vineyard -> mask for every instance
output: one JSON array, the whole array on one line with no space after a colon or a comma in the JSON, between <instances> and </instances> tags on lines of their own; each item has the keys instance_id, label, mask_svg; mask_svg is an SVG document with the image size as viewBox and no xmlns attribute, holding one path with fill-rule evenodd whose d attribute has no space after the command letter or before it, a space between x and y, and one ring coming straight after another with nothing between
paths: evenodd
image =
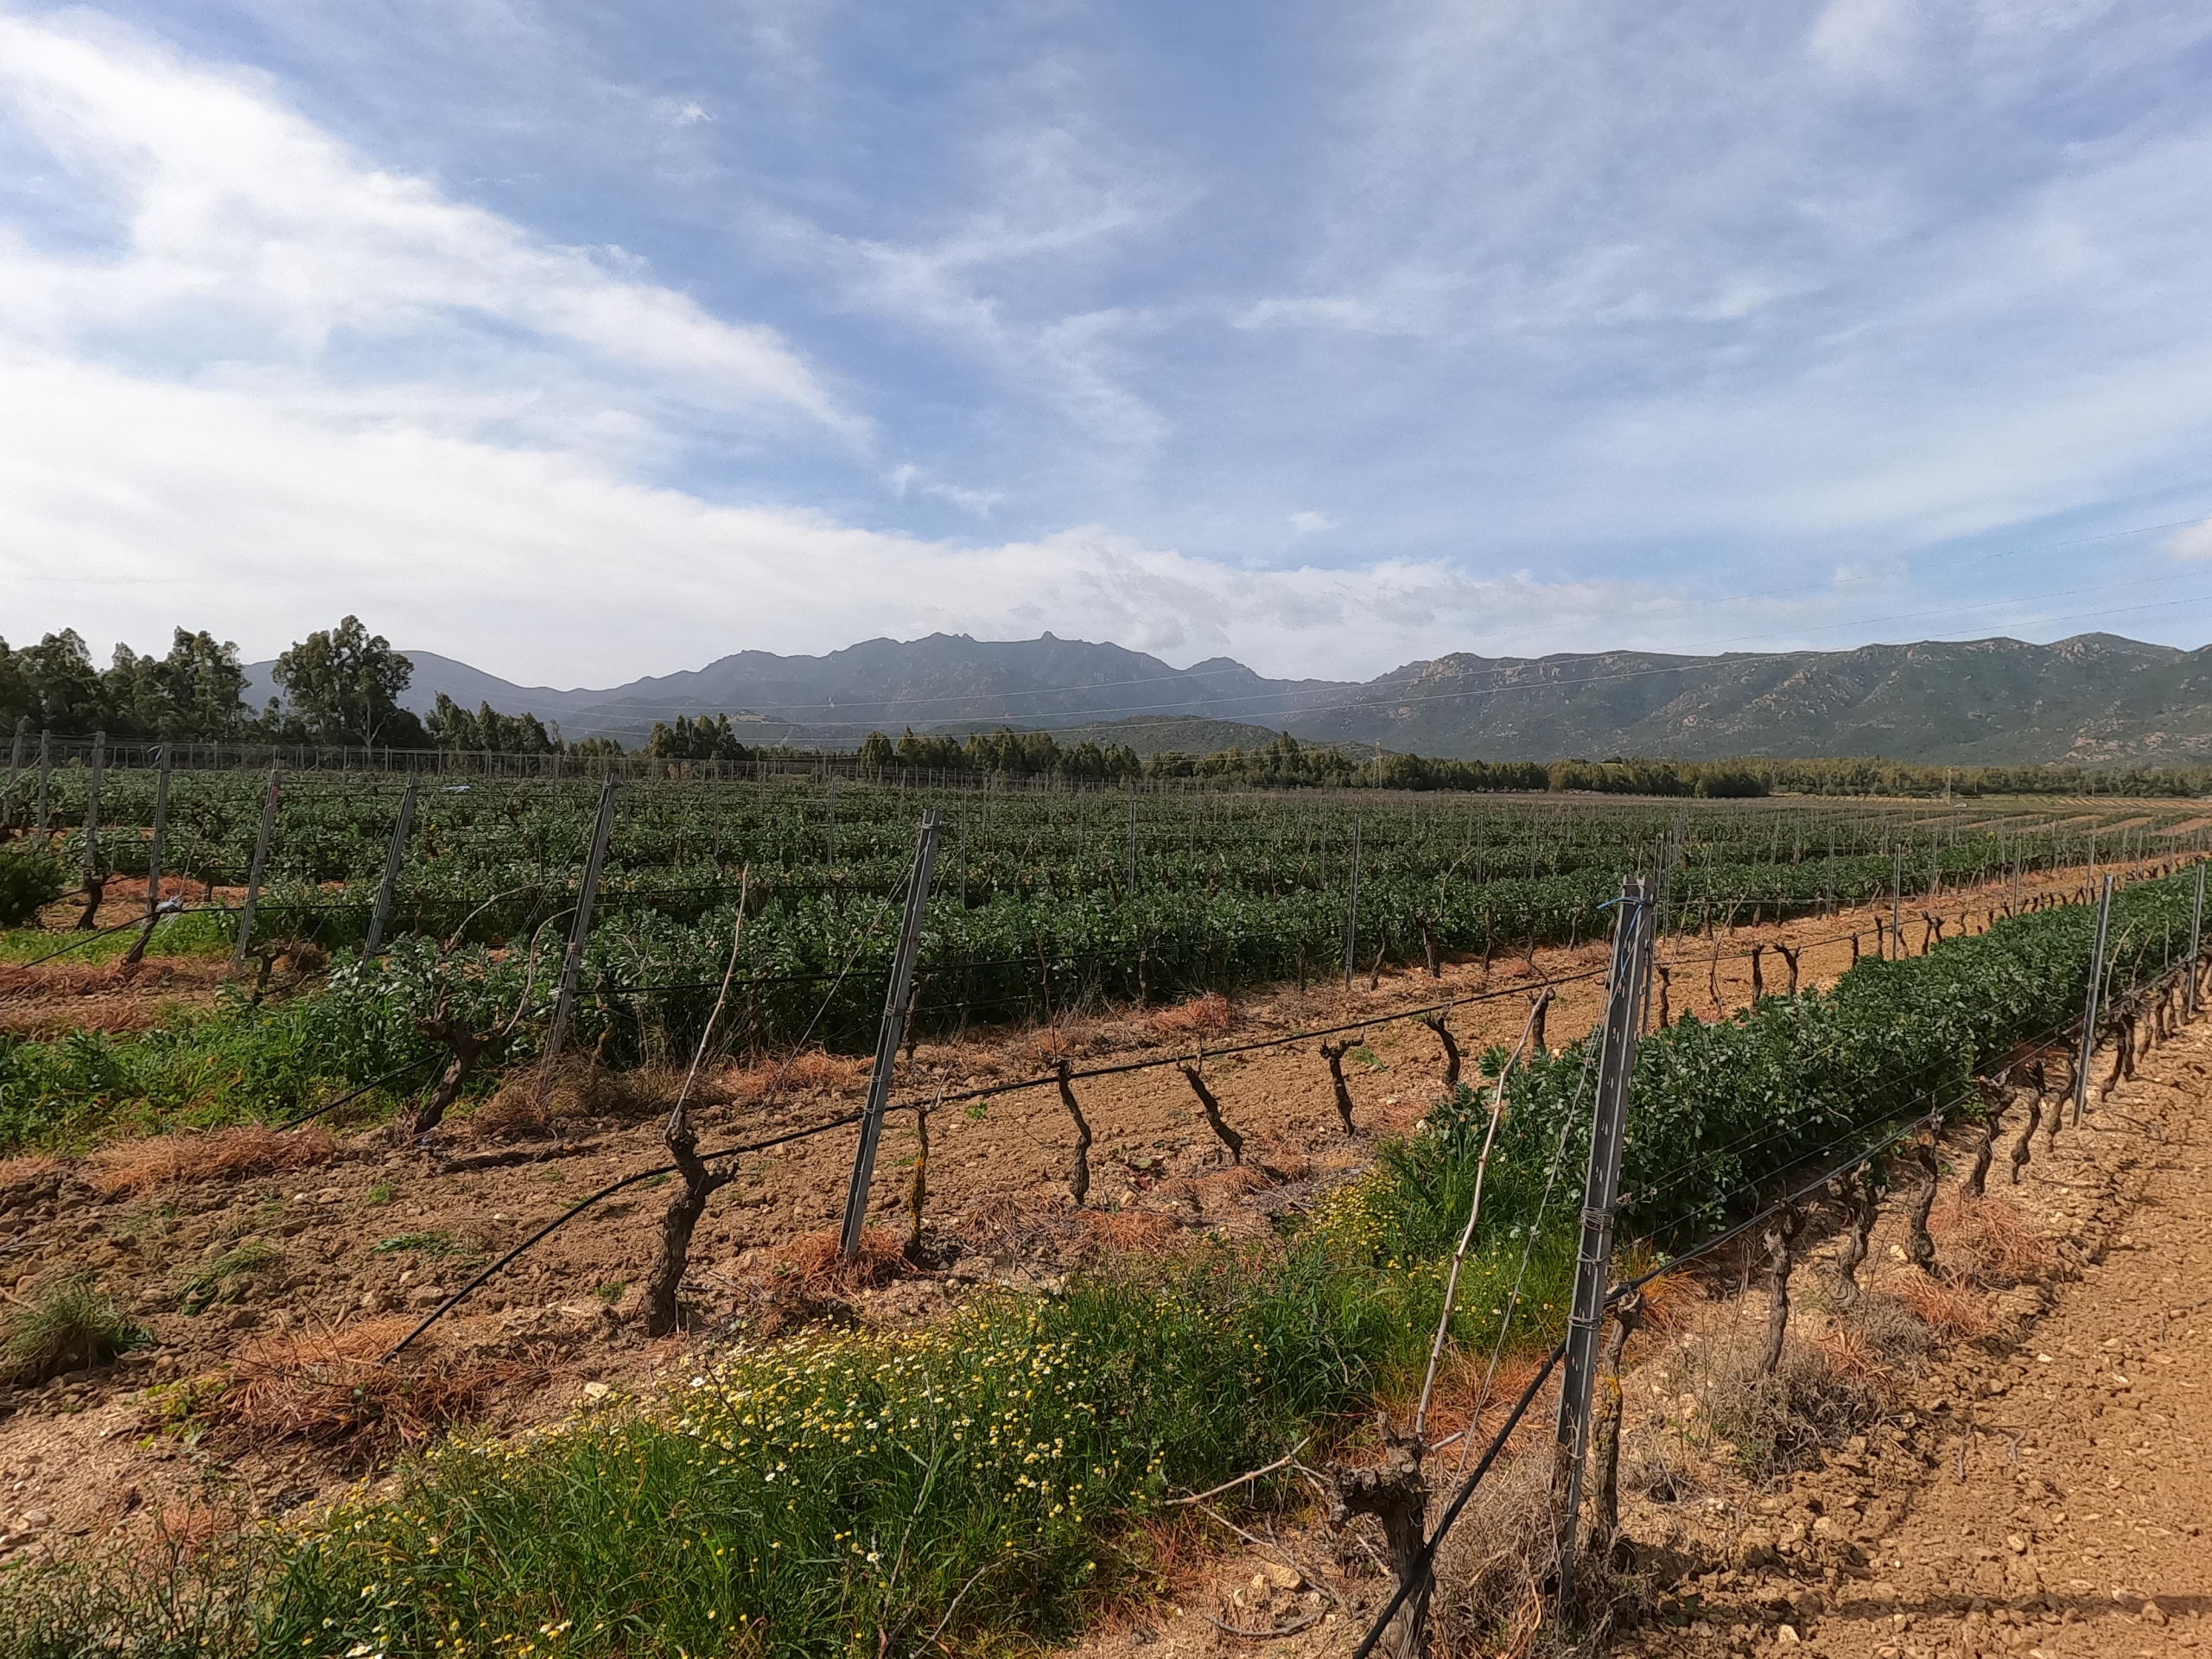
<instances>
[{"instance_id":1,"label":"vineyard","mask_svg":"<svg viewBox=\"0 0 2212 1659\"><path fill-rule=\"evenodd\" d=\"M1667 869L1664 928L1672 931L1783 920L1891 897L1915 912L1947 890L2197 850L2203 828L2187 807L2074 803L2024 810L1839 807L1829 801L1642 804L1505 798L1336 797L871 786L659 780L620 789L580 978L579 1037L620 1064L688 1052L719 984L741 885L747 896L734 1040L756 1052L802 1037L856 1052L871 1047L894 907L921 813L934 810L944 824L912 1023L925 1035L1035 1020L1106 1002L1154 1003L1268 983L1315 982L1443 956L1503 957L1596 938L1622 874ZM598 791L589 781L489 779L429 784L414 810L382 938L447 941L490 986L531 943L565 937L592 836ZM371 929L404 789L395 778L304 774L283 781L256 911L255 948L359 949ZM162 923L167 935L212 940L227 926L251 871L267 786L256 773L177 772L166 810L163 865L214 911ZM46 804L60 875L100 873L119 893L143 876L158 778L149 768L109 771L88 848L89 771L73 766L54 773ZM421 979L421 952L398 950L388 964L397 980ZM406 1057L364 1049L361 1063L383 1071Z\"/></svg>"},{"instance_id":2,"label":"vineyard","mask_svg":"<svg viewBox=\"0 0 2212 1659\"><path fill-rule=\"evenodd\" d=\"M1648 880L1654 986L1627 1090L1615 1275L1677 1270L1832 1179L1876 1200L1910 1137L1993 1140L2004 1115L2034 1096L2013 1167L2075 1088L2085 988L2094 979L2114 1079L2193 1005L2202 822L2184 805L2042 801L1959 805L1187 793L656 779L620 787L594 888L585 875L602 794L588 779L475 778L404 785L386 776L286 777L264 843L264 776L177 771L111 770L100 786L68 767L48 780L45 827L0 852L43 867L42 925L5 934L0 997L37 995L74 959L87 987L135 943L148 962L245 959L207 994L107 1032L22 1028L0 1041L0 1168L32 1219L15 1245L46 1261L78 1235L68 1193L105 1236L174 1237L175 1259L281 1261L314 1181L283 1159L363 1163L342 1226L388 1238L329 1237L338 1331L372 1309L378 1344L289 1362L353 1394L469 1377L461 1327L527 1375L553 1304L515 1299L547 1258L613 1282L607 1325L570 1322L585 1347L648 1317L612 1267L675 1224L637 1196L679 1174L716 1273L769 1250L749 1288L687 1285L692 1326L724 1342L664 1408L582 1413L517 1435L466 1431L405 1471L395 1502L363 1499L179 1567L156 1619L110 1567L0 1580L0 1627L22 1652L410 1653L465 1650L843 1652L1072 1633L1100 1596L1149 1583L1131 1528L1314 1440L1350 1447L1376 1403L1403 1407L1449 1348L1444 1415L1487 1439L1483 1356L1539 1352L1562 1333L1604 1047L1593 1030L1624 876ZM835 1333L809 1318L873 1305L800 1248L835 1213L867 1052L877 1044L918 819L940 824L893 1109L901 1156L860 1198L878 1222L912 1213L906 1252L876 1232L860 1259L893 1279L988 1257L1003 1268L958 1305ZM206 1182L207 1224L148 1207L163 1179L133 1147L210 1145L321 1108L334 1113ZM521 1113L563 982L562 949L590 887L567 1040L597 1090L588 1122ZM263 1429L274 1360L156 1376L196 1434ZM254 1329L251 1262L160 1324L188 1349L211 1304ZM712 1142L682 1142L683 1088L710 1051ZM574 1157L592 1190L545 1191L536 1160ZM1017 1189L1008 1151L1026 1140L1056 1173ZM143 916L156 819L169 917ZM441 1066L455 1118L410 1118ZM1293 1503L1287 1477L1243 1485L1245 1502ZM1095 1120L1103 1192L1084 1198ZM467 1276L435 1265L467 1235Z\"/></svg>"}]
</instances>

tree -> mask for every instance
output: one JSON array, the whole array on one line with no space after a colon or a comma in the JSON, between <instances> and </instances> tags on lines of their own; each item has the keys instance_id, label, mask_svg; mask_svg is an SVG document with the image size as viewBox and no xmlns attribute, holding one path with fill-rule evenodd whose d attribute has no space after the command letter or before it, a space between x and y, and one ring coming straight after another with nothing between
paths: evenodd
<instances>
[{"instance_id":1,"label":"tree","mask_svg":"<svg viewBox=\"0 0 2212 1659\"><path fill-rule=\"evenodd\" d=\"M486 701L473 714L441 691L425 726L429 742L442 749L461 752L539 754L560 752L562 746L533 714L526 712L518 717L497 711Z\"/></svg>"},{"instance_id":2,"label":"tree","mask_svg":"<svg viewBox=\"0 0 2212 1659\"><path fill-rule=\"evenodd\" d=\"M71 735L86 735L106 724L108 709L105 689L83 639L73 628L44 635L39 645L12 652L0 639L0 710L11 728L15 717L29 713L35 728Z\"/></svg>"},{"instance_id":3,"label":"tree","mask_svg":"<svg viewBox=\"0 0 2212 1659\"><path fill-rule=\"evenodd\" d=\"M739 738L727 714L696 718L678 715L672 724L655 721L641 753L650 759L737 763L751 760L754 753Z\"/></svg>"},{"instance_id":4,"label":"tree","mask_svg":"<svg viewBox=\"0 0 2212 1659\"><path fill-rule=\"evenodd\" d=\"M291 716L312 740L395 747L395 740L422 734L420 721L396 701L411 679L412 661L392 649L385 636L368 634L356 616L348 615L333 630L311 633L277 658L273 675L286 694Z\"/></svg>"},{"instance_id":5,"label":"tree","mask_svg":"<svg viewBox=\"0 0 2212 1659\"><path fill-rule=\"evenodd\" d=\"M234 642L219 642L206 631L193 632L178 627L167 657L142 656L120 643L116 648L111 668L101 677L111 729L144 737L209 741L234 735L250 718L242 698L246 681Z\"/></svg>"}]
</instances>

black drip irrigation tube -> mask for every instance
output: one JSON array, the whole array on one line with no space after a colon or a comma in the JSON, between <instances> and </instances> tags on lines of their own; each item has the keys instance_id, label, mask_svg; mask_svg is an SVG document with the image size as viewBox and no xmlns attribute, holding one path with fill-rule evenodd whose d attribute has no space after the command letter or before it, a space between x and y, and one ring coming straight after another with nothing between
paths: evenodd
<instances>
[{"instance_id":1,"label":"black drip irrigation tube","mask_svg":"<svg viewBox=\"0 0 2212 1659\"><path fill-rule=\"evenodd\" d=\"M448 1297L380 1357L379 1363L389 1363L454 1307L505 1267L567 1222L613 1193L639 1182L680 1171L678 1165L670 1164L637 1172L624 1177L578 1201L478 1273ZM702 1161L766 1150L861 1122L866 1114L855 1112L837 1119L761 1140L715 1148L699 1154Z\"/></svg>"},{"instance_id":2,"label":"black drip irrigation tube","mask_svg":"<svg viewBox=\"0 0 2212 1659\"><path fill-rule=\"evenodd\" d=\"M289 1131L349 1103L374 1090L408 1076L441 1060L443 1057L435 1054L413 1061L380 1077L370 1080L350 1090L276 1125L279 1129Z\"/></svg>"}]
</instances>

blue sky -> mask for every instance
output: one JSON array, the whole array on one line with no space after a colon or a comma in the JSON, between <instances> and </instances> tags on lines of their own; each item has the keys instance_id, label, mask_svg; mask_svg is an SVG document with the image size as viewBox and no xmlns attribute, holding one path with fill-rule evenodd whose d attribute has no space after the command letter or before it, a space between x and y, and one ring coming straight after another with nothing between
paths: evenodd
<instances>
[{"instance_id":1,"label":"blue sky","mask_svg":"<svg viewBox=\"0 0 2212 1659\"><path fill-rule=\"evenodd\" d=\"M98 645L207 626L259 657L350 610L396 639L530 682L608 683L747 648L822 651L878 633L1109 637L1183 663L1226 652L1272 673L1359 677L1450 650L1757 649L2101 629L2196 646L2212 626L2212 14L2200 5L1935 3L1180 5L721 3L638 5L208 3L54 9L0 6L0 634L75 625Z\"/></svg>"}]
</instances>

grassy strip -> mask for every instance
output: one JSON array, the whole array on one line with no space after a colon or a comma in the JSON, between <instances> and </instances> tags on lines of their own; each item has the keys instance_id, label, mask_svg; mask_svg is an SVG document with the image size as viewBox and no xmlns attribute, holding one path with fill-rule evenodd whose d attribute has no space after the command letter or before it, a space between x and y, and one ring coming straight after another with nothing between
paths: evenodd
<instances>
[{"instance_id":1,"label":"grassy strip","mask_svg":"<svg viewBox=\"0 0 2212 1659\"><path fill-rule=\"evenodd\" d=\"M78 1030L50 1039L0 1036L0 1157L34 1153L71 1155L118 1136L271 1122L302 1109L334 1090L387 1075L440 1052L415 1024L442 994L449 1010L480 1030L493 1028L525 990L526 963L473 947L443 958L431 942L408 938L373 963L340 958L318 992L256 1003L232 984L220 987L213 1009L173 1009L147 1031L121 1035ZM348 1112L372 1116L391 1099L380 1094L365 1097ZM472 1085L480 1095L497 1083L496 1055ZM527 993L542 1000L547 994L540 972Z\"/></svg>"},{"instance_id":2,"label":"grassy strip","mask_svg":"<svg viewBox=\"0 0 2212 1659\"><path fill-rule=\"evenodd\" d=\"M0 931L0 963L25 963L52 957L54 965L107 963L121 959L137 941L137 923L99 937L69 929L18 928ZM227 957L234 946L237 924L234 915L189 912L157 921L147 952L156 957Z\"/></svg>"}]
</instances>

